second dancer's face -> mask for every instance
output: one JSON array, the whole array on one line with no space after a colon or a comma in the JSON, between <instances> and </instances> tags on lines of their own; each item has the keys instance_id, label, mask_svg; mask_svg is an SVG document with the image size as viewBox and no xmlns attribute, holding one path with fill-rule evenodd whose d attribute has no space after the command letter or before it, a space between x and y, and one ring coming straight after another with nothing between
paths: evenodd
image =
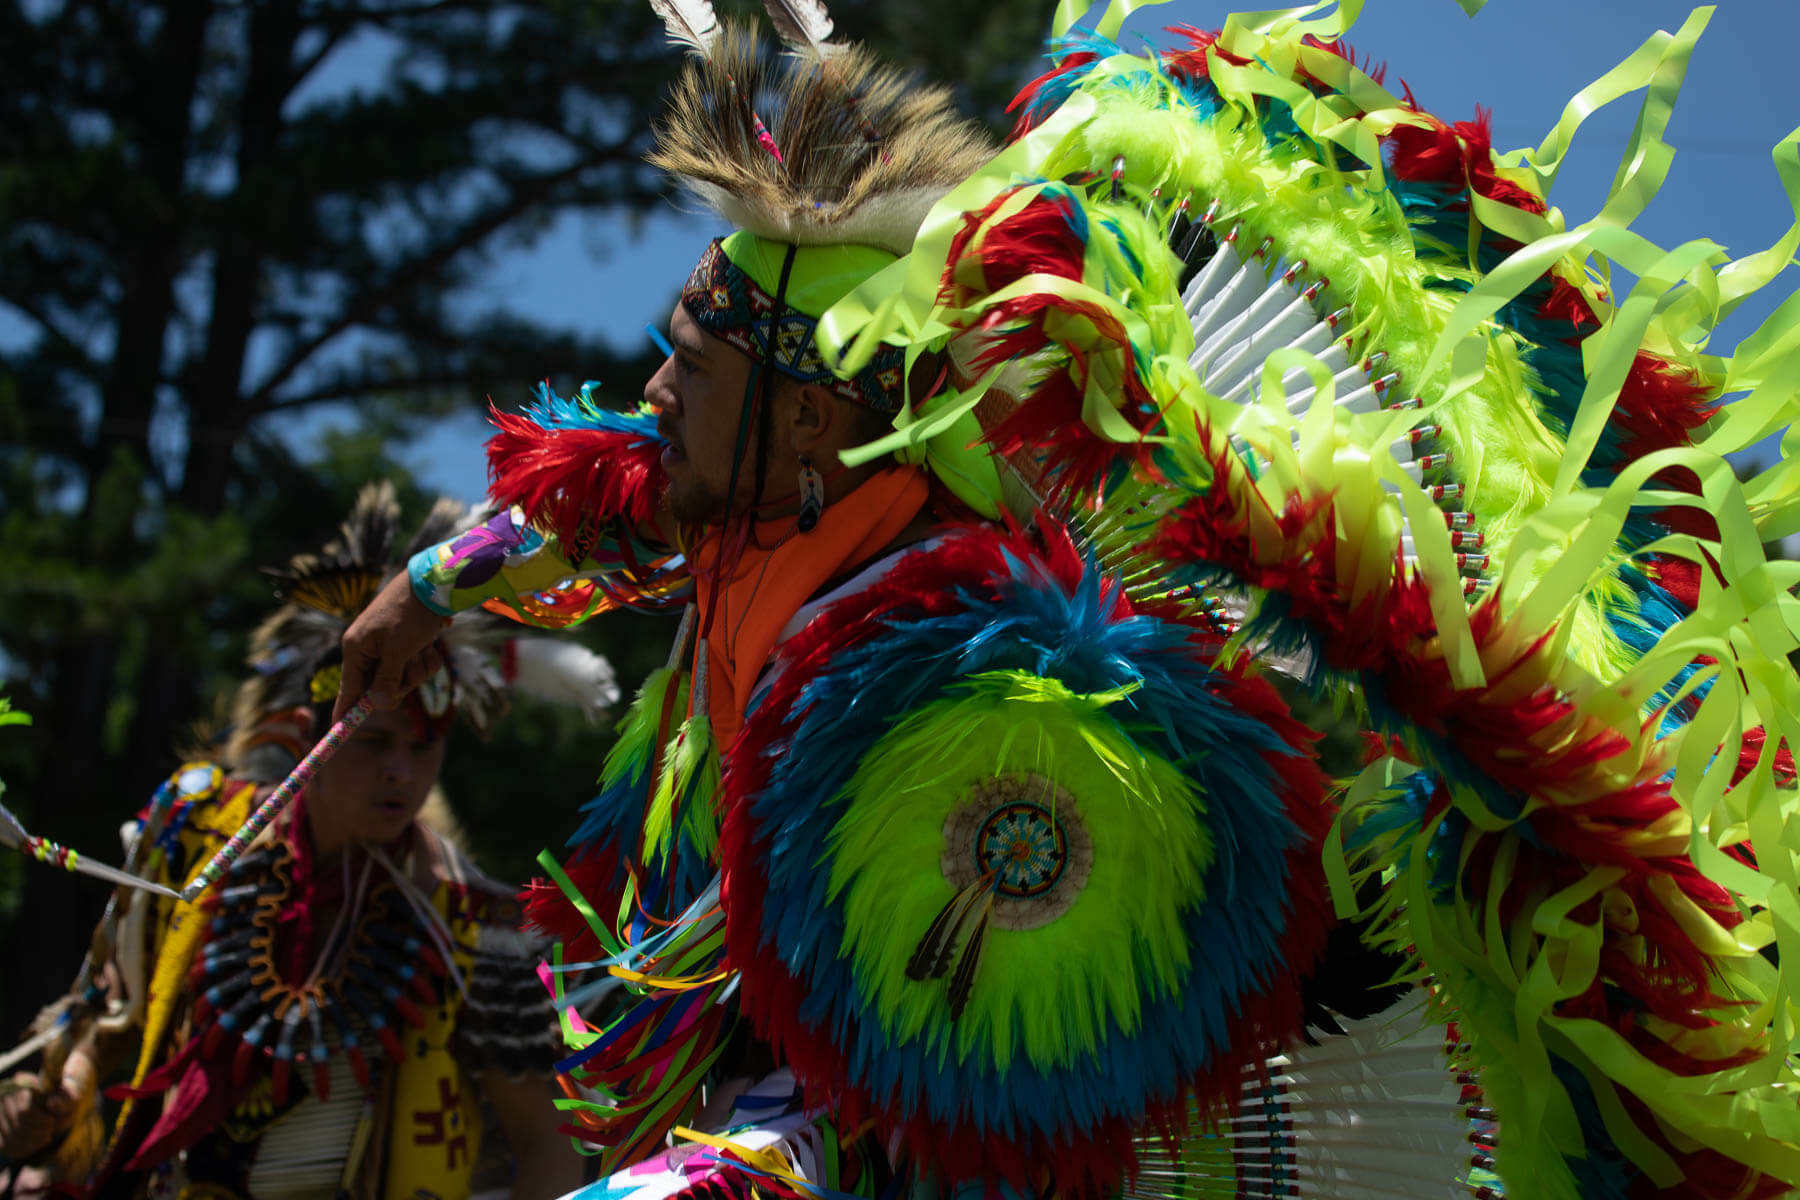
<instances>
[{"instance_id":1,"label":"second dancer's face","mask_svg":"<svg viewBox=\"0 0 1800 1200\"><path fill-rule=\"evenodd\" d=\"M321 766L308 788L308 817L320 851L334 850L350 842L388 843L404 833L420 812L442 766L448 739L429 729L412 703L373 712L331 760Z\"/></svg>"},{"instance_id":2,"label":"second dancer's face","mask_svg":"<svg viewBox=\"0 0 1800 1200\"><path fill-rule=\"evenodd\" d=\"M730 488L738 426L751 373L750 359L726 342L704 331L678 302L670 322L670 338L674 351L645 386L645 399L658 410L658 430L669 443L661 459L669 480L668 505L677 520L698 523L722 521ZM745 453L746 464L739 474L737 494L739 505L751 504L754 485L751 453Z\"/></svg>"}]
</instances>

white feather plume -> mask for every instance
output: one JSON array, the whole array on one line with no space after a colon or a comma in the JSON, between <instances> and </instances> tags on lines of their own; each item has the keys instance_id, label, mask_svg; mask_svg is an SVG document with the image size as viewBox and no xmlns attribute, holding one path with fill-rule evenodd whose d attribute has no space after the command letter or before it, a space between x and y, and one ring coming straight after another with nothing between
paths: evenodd
<instances>
[{"instance_id":1,"label":"white feather plume","mask_svg":"<svg viewBox=\"0 0 1800 1200\"><path fill-rule=\"evenodd\" d=\"M702 58L709 58L720 33L720 27L711 0L650 0L652 10L663 20L669 39Z\"/></svg>"},{"instance_id":2,"label":"white feather plume","mask_svg":"<svg viewBox=\"0 0 1800 1200\"><path fill-rule=\"evenodd\" d=\"M578 644L562 638L520 637L513 640L513 689L543 701L582 709L591 719L599 717L620 695L615 673L609 661Z\"/></svg>"},{"instance_id":3,"label":"white feather plume","mask_svg":"<svg viewBox=\"0 0 1800 1200\"><path fill-rule=\"evenodd\" d=\"M829 42L835 26L822 0L765 0L765 6L776 32L792 53L804 57L810 55L824 61L842 47Z\"/></svg>"}]
</instances>

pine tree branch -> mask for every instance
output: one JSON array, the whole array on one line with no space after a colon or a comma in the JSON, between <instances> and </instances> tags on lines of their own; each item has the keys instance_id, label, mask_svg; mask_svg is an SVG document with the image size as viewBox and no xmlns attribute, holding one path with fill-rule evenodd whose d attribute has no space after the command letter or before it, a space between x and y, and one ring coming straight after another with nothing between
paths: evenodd
<instances>
[{"instance_id":1,"label":"pine tree branch","mask_svg":"<svg viewBox=\"0 0 1800 1200\"><path fill-rule=\"evenodd\" d=\"M41 311L30 301L15 295L0 293L0 303L4 303L32 321L48 335L53 342L72 356L76 361L83 373L97 380L100 373L99 365L91 355L59 327L49 315Z\"/></svg>"},{"instance_id":2,"label":"pine tree branch","mask_svg":"<svg viewBox=\"0 0 1800 1200\"><path fill-rule=\"evenodd\" d=\"M275 391L325 345L355 325L366 323L375 311L410 287L434 278L458 256L538 205L557 187L602 163L586 158L560 170L533 179L528 186L514 188L507 200L466 223L461 229L425 253L395 267L386 281L371 287L348 300L337 317L295 349L245 398L244 403L252 414L270 408ZM626 156L616 148L607 158L615 161Z\"/></svg>"},{"instance_id":3,"label":"pine tree branch","mask_svg":"<svg viewBox=\"0 0 1800 1200\"><path fill-rule=\"evenodd\" d=\"M476 372L466 367L458 369L426 373L402 378L388 377L373 377L342 379L309 391L270 401L262 411L270 413L284 413L328 403L348 401L378 393L414 392L434 388L468 384Z\"/></svg>"}]
</instances>

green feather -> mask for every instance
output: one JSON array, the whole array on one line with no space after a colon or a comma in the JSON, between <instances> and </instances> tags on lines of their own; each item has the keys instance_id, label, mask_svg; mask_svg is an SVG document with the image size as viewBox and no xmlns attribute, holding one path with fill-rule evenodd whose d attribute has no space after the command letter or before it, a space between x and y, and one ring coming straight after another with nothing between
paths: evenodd
<instances>
[{"instance_id":1,"label":"green feather","mask_svg":"<svg viewBox=\"0 0 1800 1200\"><path fill-rule=\"evenodd\" d=\"M615 726L617 739L605 758L601 778L602 788L611 788L623 782L644 778L649 769L656 749L660 723L666 697L671 686L677 689L674 703L678 712L685 701L687 687L684 673L665 667L653 671L647 678L624 717Z\"/></svg>"},{"instance_id":2,"label":"green feather","mask_svg":"<svg viewBox=\"0 0 1800 1200\"><path fill-rule=\"evenodd\" d=\"M707 714L699 712L685 720L665 750L664 759L644 824L644 861L661 862L670 852L677 822L696 852L710 860L716 855L719 827L720 763Z\"/></svg>"}]
</instances>

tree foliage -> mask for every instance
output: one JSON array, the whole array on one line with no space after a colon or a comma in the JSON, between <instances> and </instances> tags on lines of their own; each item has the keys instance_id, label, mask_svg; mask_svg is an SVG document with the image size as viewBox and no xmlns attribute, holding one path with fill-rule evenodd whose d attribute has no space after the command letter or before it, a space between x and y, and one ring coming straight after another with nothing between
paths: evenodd
<instances>
[{"instance_id":1,"label":"tree foliage","mask_svg":"<svg viewBox=\"0 0 1800 1200\"><path fill-rule=\"evenodd\" d=\"M572 212L630 236L668 186L642 163L651 115L677 62L645 4L563 0L0 0L0 436L0 676L36 725L0 743L0 772L21 812L47 836L103 854L124 814L149 794L194 722L215 716L239 669L244 635L271 603L255 570L319 542L369 476L405 476L396 459L405 441L445 414L524 395L525 380L644 379L654 364L619 351L577 314L556 330L472 299L496 263ZM454 748L455 804L497 870L518 873L538 846L558 839L595 773L607 738L572 719L535 712L487 745ZM1045 14L1038 1L1010 0L977 13L937 0L901 9L864 0L833 6L840 26L959 84L966 99L995 120ZM45 871L24 874L26 923L0 922L14 961L45 964L33 980L0 990L0 1029L16 1029L73 964L103 896ZM629 686L658 655L662 636L627 616L596 634ZM355 415L351 430L300 453L291 438L294 422L323 409ZM673 262L645 309L666 305L688 264ZM0 865L0 891L20 873ZM543 819L519 822L522 800Z\"/></svg>"}]
</instances>

